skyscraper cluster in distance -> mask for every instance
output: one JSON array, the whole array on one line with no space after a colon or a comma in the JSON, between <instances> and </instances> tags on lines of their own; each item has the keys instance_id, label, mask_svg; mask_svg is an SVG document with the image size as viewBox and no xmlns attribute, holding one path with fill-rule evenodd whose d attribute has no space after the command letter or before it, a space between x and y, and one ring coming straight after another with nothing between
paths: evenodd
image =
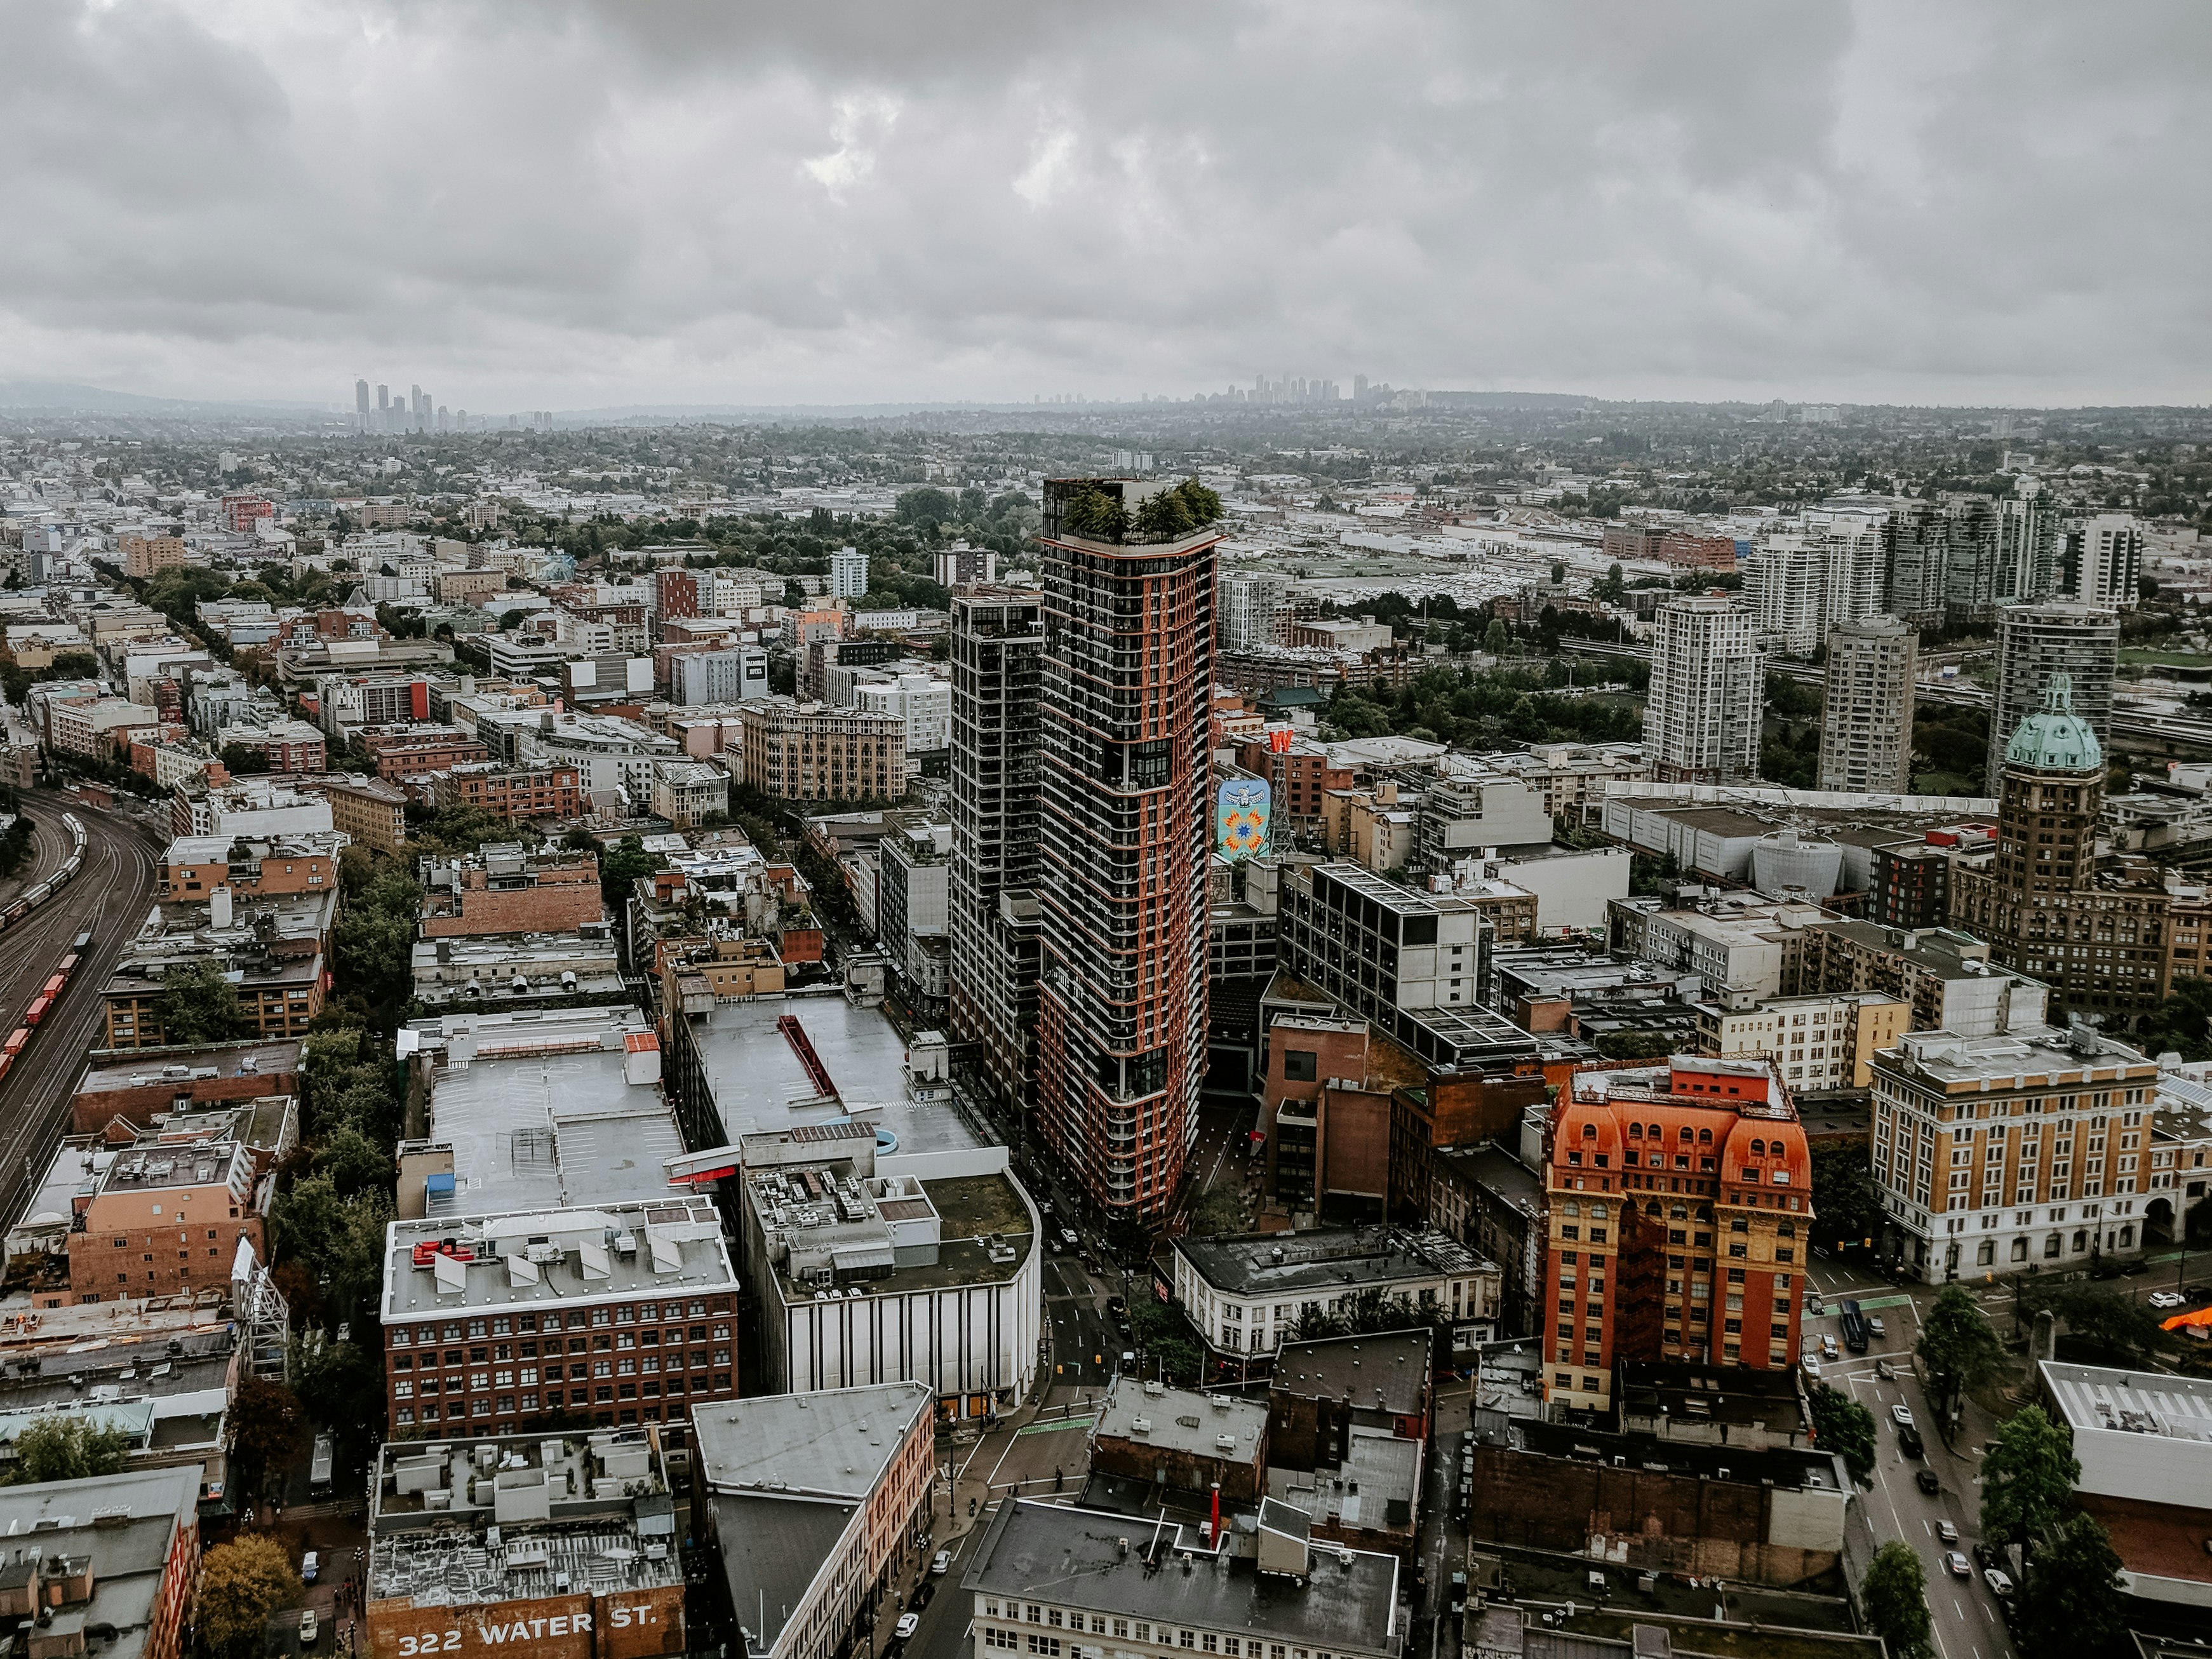
<instances>
[{"instance_id":1,"label":"skyscraper cluster in distance","mask_svg":"<svg viewBox=\"0 0 2212 1659\"><path fill-rule=\"evenodd\" d=\"M471 430L466 410L455 411L438 404L418 385L411 386L406 398L393 399L386 385L376 384L372 404L370 382L358 378L355 387L356 431L362 435L404 435L413 434L445 434Z\"/></svg>"}]
</instances>

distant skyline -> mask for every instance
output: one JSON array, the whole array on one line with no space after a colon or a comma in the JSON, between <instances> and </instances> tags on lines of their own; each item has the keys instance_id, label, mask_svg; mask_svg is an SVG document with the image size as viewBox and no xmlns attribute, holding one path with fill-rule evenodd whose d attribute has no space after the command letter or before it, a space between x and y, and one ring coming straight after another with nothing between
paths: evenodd
<instances>
[{"instance_id":1,"label":"distant skyline","mask_svg":"<svg viewBox=\"0 0 2212 1659\"><path fill-rule=\"evenodd\" d=\"M694 1L564 0L539 8L149 1L0 8L11 96L2 102L0 376L185 399L299 401L349 410L357 375L484 414L674 404L758 406L1177 398L1286 375L1627 398L2032 406L2203 403L2211 395L2212 132L2200 117L2212 37L2197 0L2100 8L2041 4L1488 8L1425 0L1101 8L990 0L757 8Z\"/></svg>"}]
</instances>

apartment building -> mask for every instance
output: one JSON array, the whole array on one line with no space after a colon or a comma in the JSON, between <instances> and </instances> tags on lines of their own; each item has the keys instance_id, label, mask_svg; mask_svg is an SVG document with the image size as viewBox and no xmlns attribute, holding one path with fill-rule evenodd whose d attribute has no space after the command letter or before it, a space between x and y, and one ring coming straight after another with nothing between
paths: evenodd
<instances>
[{"instance_id":1,"label":"apartment building","mask_svg":"<svg viewBox=\"0 0 2212 1659\"><path fill-rule=\"evenodd\" d=\"M70 1294L78 1303L125 1300L227 1289L240 1241L265 1256L263 1218L254 1205L255 1167L252 1149L234 1142L145 1143L117 1154L76 1197L69 1244Z\"/></svg>"},{"instance_id":2,"label":"apartment building","mask_svg":"<svg viewBox=\"0 0 2212 1659\"><path fill-rule=\"evenodd\" d=\"M744 781L747 786L788 801L895 799L906 793L908 774L905 721L900 715L799 702L787 696L750 700L741 708Z\"/></svg>"},{"instance_id":3,"label":"apartment building","mask_svg":"<svg viewBox=\"0 0 2212 1659\"><path fill-rule=\"evenodd\" d=\"M430 787L435 777L456 766L486 761L489 757L486 744L454 727L408 725L362 733L362 742L380 779L392 783L419 783Z\"/></svg>"},{"instance_id":4,"label":"apartment building","mask_svg":"<svg viewBox=\"0 0 2212 1659\"><path fill-rule=\"evenodd\" d=\"M1864 992L1770 999L1750 1007L1731 1008L1708 1003L1697 1004L1698 1054L1717 1058L1763 1057L1771 1060L1795 1093L1863 1089L1869 1085L1873 1057L1911 1028L1911 1004L1881 993Z\"/></svg>"},{"instance_id":5,"label":"apartment building","mask_svg":"<svg viewBox=\"0 0 2212 1659\"><path fill-rule=\"evenodd\" d=\"M1268 782L1272 820L1289 832L1321 830L1333 851L1348 851L1347 839L1327 836L1332 792L1349 792L1354 784L1352 767L1334 763L1327 749L1316 740L1279 728L1274 732L1262 731L1237 744L1237 766Z\"/></svg>"},{"instance_id":6,"label":"apartment building","mask_svg":"<svg viewBox=\"0 0 2212 1659\"><path fill-rule=\"evenodd\" d=\"M1294 1338L1299 1320L1308 1310L1328 1315L1341 1311L1358 1297L1379 1295L1461 1326L1485 1328L1468 1334L1470 1340L1486 1340L1499 1313L1502 1271L1442 1232L1376 1226L1351 1226L1231 1237L1180 1237L1172 1241L1171 1285L1175 1299L1212 1352L1234 1358L1269 1356Z\"/></svg>"},{"instance_id":7,"label":"apartment building","mask_svg":"<svg viewBox=\"0 0 2212 1659\"><path fill-rule=\"evenodd\" d=\"M952 678L951 842L947 903L950 1019L956 1039L981 1043L986 1066L1004 1102L1025 1108L1033 1086L1039 940L1036 732L1043 628L1042 598L1034 593L999 589L954 595L950 656Z\"/></svg>"},{"instance_id":8,"label":"apartment building","mask_svg":"<svg viewBox=\"0 0 2212 1659\"><path fill-rule=\"evenodd\" d=\"M2068 677L2070 713L2086 723L2101 749L2109 744L2113 683L2117 673L2119 630L2118 611L2105 606L2047 601L2005 605L1996 612L1997 676L1991 709L1986 793L1994 799L2002 795L2006 738L2044 706L2048 683L2055 674Z\"/></svg>"},{"instance_id":9,"label":"apartment building","mask_svg":"<svg viewBox=\"0 0 2212 1659\"><path fill-rule=\"evenodd\" d=\"M1983 1036L1938 1031L1910 1033L1875 1059L1873 1168L1886 1214L1884 1251L1926 1281L2081 1266L2103 1255L2140 1251L2158 1068L2148 1057L2082 1027L2025 1026Z\"/></svg>"},{"instance_id":10,"label":"apartment building","mask_svg":"<svg viewBox=\"0 0 2212 1659\"><path fill-rule=\"evenodd\" d=\"M1432 895L1406 888L1353 864L1289 866L1280 874L1280 952L1285 966L1352 1012L1395 1032L1401 1012L1473 1007L1479 1002L1485 944L1477 903L1455 894Z\"/></svg>"},{"instance_id":11,"label":"apartment building","mask_svg":"<svg viewBox=\"0 0 2212 1659\"><path fill-rule=\"evenodd\" d=\"M181 568L185 562L185 545L181 538L171 536L149 536L125 533L118 538L118 548L126 574L134 578L149 578L166 569Z\"/></svg>"},{"instance_id":12,"label":"apartment building","mask_svg":"<svg viewBox=\"0 0 2212 1659\"><path fill-rule=\"evenodd\" d=\"M567 933L604 920L598 862L594 855L554 850L531 855L519 844L486 844L475 853L459 859L424 858L418 866L425 896L421 934L427 939L526 933Z\"/></svg>"},{"instance_id":13,"label":"apartment building","mask_svg":"<svg viewBox=\"0 0 2212 1659\"><path fill-rule=\"evenodd\" d=\"M319 795L329 804L333 828L356 842L380 851L397 854L406 837L405 808L410 797L400 787L364 775L337 775L295 776L288 781L303 793Z\"/></svg>"},{"instance_id":14,"label":"apartment building","mask_svg":"<svg viewBox=\"0 0 2212 1659\"><path fill-rule=\"evenodd\" d=\"M1917 635L1900 619L1871 615L1829 629L1819 756L1818 786L1823 791L1906 793L1910 787Z\"/></svg>"},{"instance_id":15,"label":"apartment building","mask_svg":"<svg viewBox=\"0 0 2212 1659\"><path fill-rule=\"evenodd\" d=\"M710 817L726 817L728 812L730 775L723 768L708 763L688 760L662 760L655 763L651 801L653 815L668 819L678 830L696 828Z\"/></svg>"},{"instance_id":16,"label":"apartment building","mask_svg":"<svg viewBox=\"0 0 2212 1659\"><path fill-rule=\"evenodd\" d=\"M1131 511L1173 487L1166 481L1047 480L1039 549L1046 635L1038 737L1042 938L1038 1020L1038 1124L1090 1194L1113 1218L1151 1221L1164 1212L1180 1184L1207 1056L1207 872L1212 849L1208 740L1217 531L1207 528L1161 540L1133 530L1121 542L1093 541L1066 524L1071 505L1107 494Z\"/></svg>"},{"instance_id":17,"label":"apartment building","mask_svg":"<svg viewBox=\"0 0 2212 1659\"><path fill-rule=\"evenodd\" d=\"M1855 919L1811 922L1800 933L1802 954L1790 994L1879 993L1910 1005L1910 1030L1943 1030L1975 1036L2045 1022L2048 1011L2049 988L2036 981L1992 964L1990 945L1969 934L1947 928L1902 929Z\"/></svg>"},{"instance_id":18,"label":"apartment building","mask_svg":"<svg viewBox=\"0 0 2212 1659\"><path fill-rule=\"evenodd\" d=\"M1753 619L1723 595L1688 596L1662 606L1656 617L1650 686L1647 694L1644 743L1654 778L1662 781L1722 783L1758 777L1765 662Z\"/></svg>"},{"instance_id":19,"label":"apartment building","mask_svg":"<svg viewBox=\"0 0 2212 1659\"><path fill-rule=\"evenodd\" d=\"M1551 1236L1545 1304L1545 1400L1571 1410L1609 1411L1619 1360L1660 1360L1783 1371L1796 1364L1804 1267L1810 1262L1811 1155L1788 1088L1769 1060L1676 1057L1664 1066L1577 1073L1553 1114L1543 1166Z\"/></svg>"},{"instance_id":20,"label":"apartment building","mask_svg":"<svg viewBox=\"0 0 2212 1659\"><path fill-rule=\"evenodd\" d=\"M1629 744L1535 743L1522 750L1492 753L1474 757L1485 766L1518 778L1540 794L1545 814L1577 824L1585 821L1602 805L1609 783L1647 781L1650 774L1643 745Z\"/></svg>"}]
</instances>

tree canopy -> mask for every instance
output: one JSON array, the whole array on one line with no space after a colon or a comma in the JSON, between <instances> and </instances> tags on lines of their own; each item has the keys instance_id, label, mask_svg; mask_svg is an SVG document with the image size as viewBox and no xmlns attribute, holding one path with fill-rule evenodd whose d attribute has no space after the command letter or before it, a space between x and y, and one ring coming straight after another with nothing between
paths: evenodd
<instances>
[{"instance_id":1,"label":"tree canopy","mask_svg":"<svg viewBox=\"0 0 2212 1659\"><path fill-rule=\"evenodd\" d=\"M2021 1590L2020 1642L2030 1659L2097 1659L2100 1656L2135 1650L2125 1640L2126 1625L2120 1576L2123 1565L2104 1528L2090 1515L2077 1511L2057 1523L2057 1530L2033 1552Z\"/></svg>"},{"instance_id":2,"label":"tree canopy","mask_svg":"<svg viewBox=\"0 0 2212 1659\"><path fill-rule=\"evenodd\" d=\"M1929 1659L1933 1652L1930 1617L1927 1605L1925 1574L1917 1553L1904 1540L1893 1539L1882 1544L1875 1554L1861 1586L1861 1601L1871 1631L1886 1643L1891 1659Z\"/></svg>"},{"instance_id":3,"label":"tree canopy","mask_svg":"<svg viewBox=\"0 0 2212 1659\"><path fill-rule=\"evenodd\" d=\"M2003 1346L1966 1287L1955 1283L1944 1288L1929 1310L1915 1352L1929 1373L1930 1392L1947 1407L1963 1394L1992 1377L2004 1363Z\"/></svg>"},{"instance_id":4,"label":"tree canopy","mask_svg":"<svg viewBox=\"0 0 2212 1659\"><path fill-rule=\"evenodd\" d=\"M286 1544L266 1533L247 1532L207 1551L203 1559L196 1620L198 1632L210 1652L224 1659L260 1659L267 1620L276 1609L298 1602L305 1591Z\"/></svg>"},{"instance_id":5,"label":"tree canopy","mask_svg":"<svg viewBox=\"0 0 2212 1659\"><path fill-rule=\"evenodd\" d=\"M156 1012L164 1041L171 1044L201 1044L226 1041L242 1034L246 1024L236 988L227 978L222 968L211 962L203 961L169 969L164 975Z\"/></svg>"},{"instance_id":6,"label":"tree canopy","mask_svg":"<svg viewBox=\"0 0 2212 1659\"><path fill-rule=\"evenodd\" d=\"M2057 1524L2074 1507L2073 1489L2081 1470L2064 1429L2053 1422L2039 1407L2028 1406L2008 1419L1984 1459L1981 1523L1985 1536L2021 1543Z\"/></svg>"},{"instance_id":7,"label":"tree canopy","mask_svg":"<svg viewBox=\"0 0 2212 1659\"><path fill-rule=\"evenodd\" d=\"M0 1470L0 1480L12 1486L107 1476L122 1471L127 1457L129 1443L122 1431L75 1414L57 1414L36 1419L20 1431L14 1441L15 1459Z\"/></svg>"},{"instance_id":8,"label":"tree canopy","mask_svg":"<svg viewBox=\"0 0 2212 1659\"><path fill-rule=\"evenodd\" d=\"M1823 1382L1812 1389L1808 1401L1817 1446L1843 1456L1853 1478L1862 1484L1869 1483L1876 1459L1875 1425L1872 1415L1863 1404Z\"/></svg>"}]
</instances>

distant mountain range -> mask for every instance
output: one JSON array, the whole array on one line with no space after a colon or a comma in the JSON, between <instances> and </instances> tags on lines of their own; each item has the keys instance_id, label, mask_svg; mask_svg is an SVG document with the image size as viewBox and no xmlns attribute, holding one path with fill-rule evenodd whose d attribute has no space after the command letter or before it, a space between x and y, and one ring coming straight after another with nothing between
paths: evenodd
<instances>
[{"instance_id":1,"label":"distant mountain range","mask_svg":"<svg viewBox=\"0 0 2212 1659\"><path fill-rule=\"evenodd\" d=\"M14 380L0 382L0 409L12 412L94 413L179 417L212 412L240 413L258 411L300 416L319 416L336 412L333 405L307 402L268 399L239 400L181 399L144 396L67 382Z\"/></svg>"}]
</instances>

